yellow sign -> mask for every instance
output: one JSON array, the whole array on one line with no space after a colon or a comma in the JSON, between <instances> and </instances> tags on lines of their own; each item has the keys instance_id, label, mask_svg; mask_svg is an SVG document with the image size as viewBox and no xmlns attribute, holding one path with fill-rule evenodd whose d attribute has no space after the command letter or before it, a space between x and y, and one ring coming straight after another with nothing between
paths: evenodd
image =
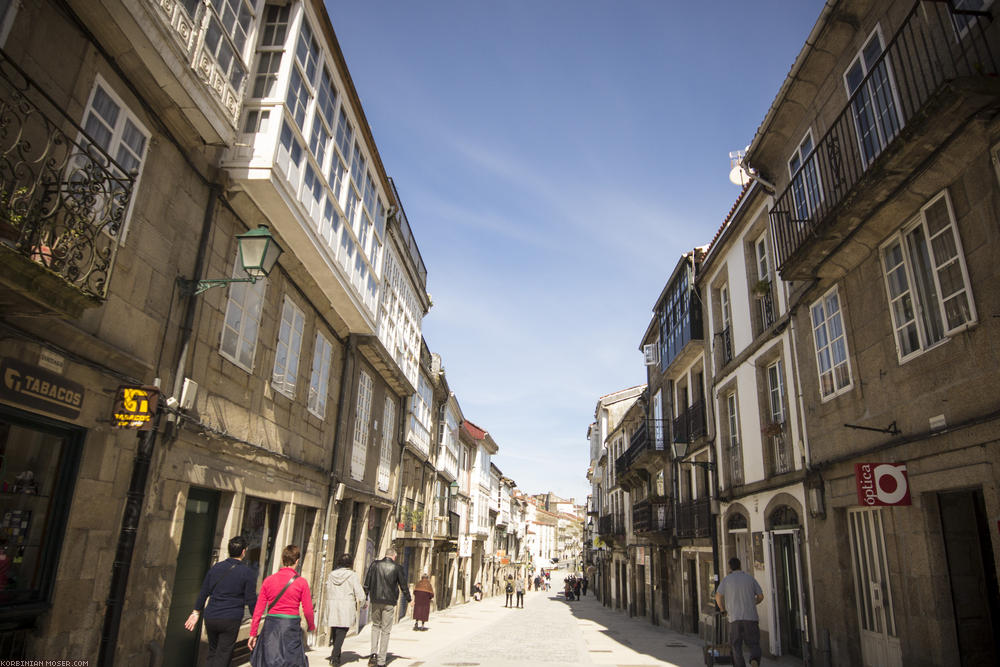
<instances>
[{"instance_id":1,"label":"yellow sign","mask_svg":"<svg viewBox=\"0 0 1000 667\"><path fill-rule=\"evenodd\" d=\"M112 427L117 428L133 429L143 431L152 429L154 416L158 406L159 390L155 387L121 386L118 390L112 416Z\"/></svg>"}]
</instances>

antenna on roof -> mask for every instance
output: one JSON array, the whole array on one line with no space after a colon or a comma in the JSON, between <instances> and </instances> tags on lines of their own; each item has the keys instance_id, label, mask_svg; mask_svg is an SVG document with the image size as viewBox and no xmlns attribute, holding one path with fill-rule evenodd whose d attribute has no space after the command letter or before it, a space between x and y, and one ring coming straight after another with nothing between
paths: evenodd
<instances>
[{"instance_id":1,"label":"antenna on roof","mask_svg":"<svg viewBox=\"0 0 1000 667\"><path fill-rule=\"evenodd\" d=\"M729 153L731 169L729 175L729 180L734 184L744 186L750 181L750 176L743 164L743 160L747 149L732 151Z\"/></svg>"}]
</instances>

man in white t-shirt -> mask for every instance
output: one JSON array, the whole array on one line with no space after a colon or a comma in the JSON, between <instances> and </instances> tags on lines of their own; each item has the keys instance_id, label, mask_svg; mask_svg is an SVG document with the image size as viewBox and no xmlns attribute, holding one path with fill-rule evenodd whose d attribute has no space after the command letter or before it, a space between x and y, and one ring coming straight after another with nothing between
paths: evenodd
<instances>
[{"instance_id":1,"label":"man in white t-shirt","mask_svg":"<svg viewBox=\"0 0 1000 667\"><path fill-rule=\"evenodd\" d=\"M729 614L729 633L734 667L746 667L741 646L745 640L751 656L750 665L754 667L759 666L762 653L760 645L759 620L756 607L763 599L762 589L752 576L741 570L741 561L737 558L731 558L729 562L730 572L718 586L715 596L715 600L721 612Z\"/></svg>"}]
</instances>

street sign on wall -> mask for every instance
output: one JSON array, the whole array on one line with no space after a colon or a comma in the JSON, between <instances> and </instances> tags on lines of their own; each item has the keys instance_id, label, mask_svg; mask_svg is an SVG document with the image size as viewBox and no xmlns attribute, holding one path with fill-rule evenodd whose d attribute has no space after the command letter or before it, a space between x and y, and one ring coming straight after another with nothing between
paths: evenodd
<instances>
[{"instance_id":1,"label":"street sign on wall","mask_svg":"<svg viewBox=\"0 0 1000 667\"><path fill-rule=\"evenodd\" d=\"M911 505L911 498L908 483L907 469L905 464L889 463L856 463L855 471L858 499L858 504L865 506L886 506Z\"/></svg>"}]
</instances>

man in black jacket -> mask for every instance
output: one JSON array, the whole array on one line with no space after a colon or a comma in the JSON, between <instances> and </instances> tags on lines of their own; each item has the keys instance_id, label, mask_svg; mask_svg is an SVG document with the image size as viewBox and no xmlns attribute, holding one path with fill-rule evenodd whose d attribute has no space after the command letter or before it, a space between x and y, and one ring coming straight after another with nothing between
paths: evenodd
<instances>
[{"instance_id":1,"label":"man in black jacket","mask_svg":"<svg viewBox=\"0 0 1000 667\"><path fill-rule=\"evenodd\" d=\"M398 553L392 548L388 548L382 560L375 561L369 566L363 586L370 603L370 621L372 625L371 642L372 653L369 659L369 667L384 667L386 663L386 655L391 628L395 618L395 609L400 591L408 604L411 600L405 570L394 561Z\"/></svg>"},{"instance_id":2,"label":"man in black jacket","mask_svg":"<svg viewBox=\"0 0 1000 667\"><path fill-rule=\"evenodd\" d=\"M229 558L214 565L206 574L194 608L184 625L189 632L194 630L200 617L204 611L204 623L209 646L206 667L228 667L242 620L244 606L252 613L256 603L256 573L242 562L246 552L247 540L240 535L231 539L228 544Z\"/></svg>"}]
</instances>

